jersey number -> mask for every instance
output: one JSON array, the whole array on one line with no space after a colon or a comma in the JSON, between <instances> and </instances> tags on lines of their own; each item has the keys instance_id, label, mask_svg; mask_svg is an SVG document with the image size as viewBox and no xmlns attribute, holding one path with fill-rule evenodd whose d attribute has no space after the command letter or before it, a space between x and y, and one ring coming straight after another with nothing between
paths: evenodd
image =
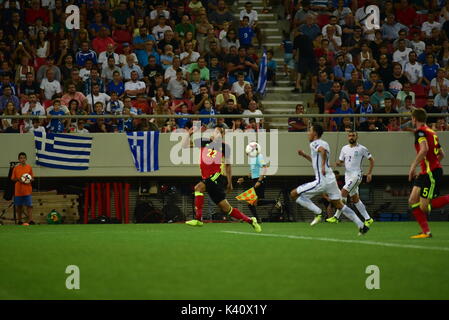
<instances>
[{"instance_id":1,"label":"jersey number","mask_svg":"<svg viewBox=\"0 0 449 320\"><path fill-rule=\"evenodd\" d=\"M434 154L437 155L438 155L440 150L439 149L438 147L437 149L438 143L438 137L437 135L433 135L434 141Z\"/></svg>"},{"instance_id":2,"label":"jersey number","mask_svg":"<svg viewBox=\"0 0 449 320\"><path fill-rule=\"evenodd\" d=\"M208 153L207 156L211 158L215 158L215 157L217 153L217 151L213 149L208 149Z\"/></svg>"},{"instance_id":3,"label":"jersey number","mask_svg":"<svg viewBox=\"0 0 449 320\"><path fill-rule=\"evenodd\" d=\"M429 188L424 188L422 194L425 198L426 197L428 196Z\"/></svg>"}]
</instances>

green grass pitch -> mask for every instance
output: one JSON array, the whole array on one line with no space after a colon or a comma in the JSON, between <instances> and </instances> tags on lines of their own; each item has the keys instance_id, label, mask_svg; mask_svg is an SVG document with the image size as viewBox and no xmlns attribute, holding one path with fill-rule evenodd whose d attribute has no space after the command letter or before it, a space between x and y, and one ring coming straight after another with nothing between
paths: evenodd
<instances>
[{"instance_id":1,"label":"green grass pitch","mask_svg":"<svg viewBox=\"0 0 449 320\"><path fill-rule=\"evenodd\" d=\"M0 226L0 299L240 299L449 299L449 222L435 222L430 224L434 235L432 239L412 240L407 237L417 233L418 225L414 222L375 222L367 235L358 237L356 228L351 222L334 225L323 223L311 228L307 223L263 223L263 233L257 234L246 223L215 223L196 228L180 224L89 225ZM77 265L80 271L80 290L68 290L65 285L68 276L65 272L67 265ZM371 264L379 267L380 289L367 290L365 283L368 276L366 269Z\"/></svg>"}]
</instances>

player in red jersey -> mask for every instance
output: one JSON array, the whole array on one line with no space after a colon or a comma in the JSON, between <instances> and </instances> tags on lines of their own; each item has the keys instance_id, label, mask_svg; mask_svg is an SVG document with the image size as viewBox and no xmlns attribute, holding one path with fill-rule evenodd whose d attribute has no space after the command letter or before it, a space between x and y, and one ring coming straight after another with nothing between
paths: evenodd
<instances>
[{"instance_id":1,"label":"player in red jersey","mask_svg":"<svg viewBox=\"0 0 449 320\"><path fill-rule=\"evenodd\" d=\"M187 225L194 226L203 226L202 213L204 202L204 192L207 191L212 200L216 203L223 213L227 214L239 220L242 220L252 225L256 232L261 232L261 228L255 217L250 218L238 210L230 205L226 198L226 191L229 192L233 190L232 181L231 164L229 163L230 149L228 145L223 142L224 128L217 124L210 139L204 140L200 138L193 141L193 146L200 148L200 166L202 179L195 187L195 219L186 222ZM183 147L189 147L190 136L194 130L193 126L189 131L189 135L184 136L183 143ZM223 159L226 171L226 178L221 174L221 170Z\"/></svg>"},{"instance_id":2,"label":"player in red jersey","mask_svg":"<svg viewBox=\"0 0 449 320\"><path fill-rule=\"evenodd\" d=\"M443 175L442 167L440 162L444 157L444 153L437 136L435 132L426 125L427 115L424 109L414 109L412 112L412 122L415 128L415 147L417 155L411 165L409 172L409 181L414 180L414 186L409 198L409 204L416 219L423 232L410 238L414 239L431 238L432 236L427 220L427 213L433 208L439 208L449 204L449 195L439 197L439 189ZM416 167L420 164L421 171L417 176L415 172Z\"/></svg>"}]
</instances>

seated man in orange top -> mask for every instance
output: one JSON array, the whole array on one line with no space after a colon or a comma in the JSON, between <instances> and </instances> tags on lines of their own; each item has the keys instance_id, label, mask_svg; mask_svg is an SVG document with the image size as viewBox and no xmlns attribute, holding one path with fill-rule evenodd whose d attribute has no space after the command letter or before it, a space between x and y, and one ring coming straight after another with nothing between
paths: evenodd
<instances>
[{"instance_id":1,"label":"seated man in orange top","mask_svg":"<svg viewBox=\"0 0 449 320\"><path fill-rule=\"evenodd\" d=\"M27 157L25 153L21 152L18 156L19 163L14 169L11 178L12 181L15 182L14 205L16 206L19 223L21 225L26 225L35 224L32 219L32 187L31 183L34 179L34 176L32 168L29 164L26 163ZM22 222L22 214L25 207L26 207L28 219L28 223ZM29 174L32 178L28 181L23 182L21 178L25 174Z\"/></svg>"}]
</instances>

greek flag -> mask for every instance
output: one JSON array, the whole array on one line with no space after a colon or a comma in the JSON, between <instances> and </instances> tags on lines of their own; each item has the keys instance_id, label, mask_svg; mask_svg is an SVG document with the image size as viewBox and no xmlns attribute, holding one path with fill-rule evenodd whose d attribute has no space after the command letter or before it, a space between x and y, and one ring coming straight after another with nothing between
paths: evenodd
<instances>
[{"instance_id":1,"label":"greek flag","mask_svg":"<svg viewBox=\"0 0 449 320\"><path fill-rule=\"evenodd\" d=\"M87 170L89 166L89 162L92 145L92 137L78 136L66 134L57 134L34 131L34 135L36 154L36 164L47 167L59 169L76 170Z\"/></svg>"},{"instance_id":2,"label":"greek flag","mask_svg":"<svg viewBox=\"0 0 449 320\"><path fill-rule=\"evenodd\" d=\"M256 92L262 94L260 95L264 95L266 90L267 80L267 55L266 48L264 48L264 52L259 66L259 74L258 83L257 87Z\"/></svg>"},{"instance_id":3,"label":"greek flag","mask_svg":"<svg viewBox=\"0 0 449 320\"><path fill-rule=\"evenodd\" d=\"M136 169L140 172L149 172L159 170L158 157L159 133L158 131L150 131L146 132L127 132L128 140L130 148L134 161Z\"/></svg>"}]
</instances>

